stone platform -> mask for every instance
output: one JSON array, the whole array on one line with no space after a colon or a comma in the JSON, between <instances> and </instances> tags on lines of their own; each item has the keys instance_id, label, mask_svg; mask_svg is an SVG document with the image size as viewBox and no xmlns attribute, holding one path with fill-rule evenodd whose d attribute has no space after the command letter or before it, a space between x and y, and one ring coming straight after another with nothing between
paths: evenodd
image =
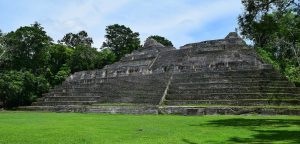
<instances>
[{"instance_id":1,"label":"stone platform","mask_svg":"<svg viewBox=\"0 0 300 144\"><path fill-rule=\"evenodd\" d=\"M300 115L300 89L291 83L270 65L264 62L258 57L253 48L248 47L242 39L235 33L231 33L224 39L214 40L197 43L188 44L178 49L171 47L166 47L152 39L148 39L143 47L124 57L118 62L98 70L77 72L70 76L66 81L52 89L49 93L44 94L38 101L27 107L19 107L23 110L33 110L67 112L121 113L132 114L177 114L192 115L215 114L246 114L250 113L265 114L275 114Z\"/></svg>"}]
</instances>

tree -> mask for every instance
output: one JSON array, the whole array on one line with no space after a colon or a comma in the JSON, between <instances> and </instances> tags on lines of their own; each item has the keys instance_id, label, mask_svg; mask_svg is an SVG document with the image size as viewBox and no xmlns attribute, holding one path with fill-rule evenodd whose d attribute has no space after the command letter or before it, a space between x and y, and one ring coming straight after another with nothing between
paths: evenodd
<instances>
[{"instance_id":1,"label":"tree","mask_svg":"<svg viewBox=\"0 0 300 144\"><path fill-rule=\"evenodd\" d=\"M43 93L47 92L49 88L49 84L43 76L34 76L31 72L27 71L5 71L7 72L0 73L0 99L3 103L4 108L10 108L25 105L30 105L32 101L36 101L34 100L39 97Z\"/></svg>"},{"instance_id":2,"label":"tree","mask_svg":"<svg viewBox=\"0 0 300 144\"><path fill-rule=\"evenodd\" d=\"M0 66L1 68L1 64L3 60L2 58L5 52L4 47L4 38L2 37L4 37L1 30L0 31Z\"/></svg>"},{"instance_id":3,"label":"tree","mask_svg":"<svg viewBox=\"0 0 300 144\"><path fill-rule=\"evenodd\" d=\"M70 67L69 65L71 60L72 54L73 56L74 49L61 44L53 44L49 49L49 56L47 64L47 68L48 70L46 76L46 77L52 86L59 84L70 74Z\"/></svg>"},{"instance_id":4,"label":"tree","mask_svg":"<svg viewBox=\"0 0 300 144\"><path fill-rule=\"evenodd\" d=\"M239 16L238 20L239 24L239 28L243 36L253 41L258 46L262 47L268 44L269 40L274 38L273 34L278 34L278 32L286 31L287 29L283 30L278 28L285 27L286 29L288 25L293 30L288 33L290 34L280 35L281 37L286 36L294 35L298 33L299 29L299 6L300 0L263 0L265 1L259 0L242 0L242 4L244 5L244 10L243 14ZM284 19L288 19L292 21L286 21L282 23Z\"/></svg>"},{"instance_id":5,"label":"tree","mask_svg":"<svg viewBox=\"0 0 300 144\"><path fill-rule=\"evenodd\" d=\"M116 55L116 59L118 60L126 54L130 53L134 50L138 49L140 46L140 44L139 33L135 32L133 32L130 28L123 25L114 24L106 27L106 33L105 37L106 39L102 46L102 48L107 48L111 49L114 54Z\"/></svg>"},{"instance_id":6,"label":"tree","mask_svg":"<svg viewBox=\"0 0 300 144\"><path fill-rule=\"evenodd\" d=\"M65 63L62 67L61 66L59 70L53 77L52 75L51 83L53 86L56 85L60 84L71 74L71 70L69 66L66 64Z\"/></svg>"},{"instance_id":7,"label":"tree","mask_svg":"<svg viewBox=\"0 0 300 144\"><path fill-rule=\"evenodd\" d=\"M0 32L0 60L3 53L4 53L4 49L3 36L1 29Z\"/></svg>"},{"instance_id":8,"label":"tree","mask_svg":"<svg viewBox=\"0 0 300 144\"><path fill-rule=\"evenodd\" d=\"M49 49L48 67L49 69L50 67L51 71L55 73L59 71L59 70L64 64L69 63L69 62L74 51L75 50L71 48L60 44L53 44Z\"/></svg>"},{"instance_id":9,"label":"tree","mask_svg":"<svg viewBox=\"0 0 300 144\"><path fill-rule=\"evenodd\" d=\"M72 73L77 71L88 70L95 69L97 61L99 61L98 52L96 49L85 45L80 45L76 47L71 57L70 65Z\"/></svg>"},{"instance_id":10,"label":"tree","mask_svg":"<svg viewBox=\"0 0 300 144\"><path fill-rule=\"evenodd\" d=\"M5 64L6 69L8 68L16 70L27 69L27 70L31 70L35 73L42 73L44 69L45 64L47 60L47 51L49 46L50 46L52 39L48 36L39 23L35 23L30 26L21 27L14 32L11 32L6 35L4 39L7 52L6 53L8 61L6 66Z\"/></svg>"},{"instance_id":11,"label":"tree","mask_svg":"<svg viewBox=\"0 0 300 144\"><path fill-rule=\"evenodd\" d=\"M164 45L165 46L169 47L173 47L173 46L172 42L165 38L166 37L157 36L159 35L155 35L148 37L151 38Z\"/></svg>"},{"instance_id":12,"label":"tree","mask_svg":"<svg viewBox=\"0 0 300 144\"><path fill-rule=\"evenodd\" d=\"M243 36L253 41L256 49L263 49L261 50L256 50L263 53L268 53L268 55L262 55L267 57L272 63L276 63L276 67L289 78L292 82L300 83L300 70L300 50L300 0L267 0L263 1L259 0L242 0L245 9L242 15L239 16L239 28Z\"/></svg>"},{"instance_id":13,"label":"tree","mask_svg":"<svg viewBox=\"0 0 300 144\"><path fill-rule=\"evenodd\" d=\"M58 41L58 42L66 45L70 47L75 47L81 45L85 45L91 47L91 46L93 42L92 38L88 36L87 32L83 31L80 31L80 32L76 34L70 33L66 34L63 38L62 40Z\"/></svg>"},{"instance_id":14,"label":"tree","mask_svg":"<svg viewBox=\"0 0 300 144\"><path fill-rule=\"evenodd\" d=\"M97 64L97 68L102 68L106 65L114 63L116 60L116 56L110 49L106 48L104 49L100 52L99 53L98 55L99 59L97 62L98 62Z\"/></svg>"},{"instance_id":15,"label":"tree","mask_svg":"<svg viewBox=\"0 0 300 144\"><path fill-rule=\"evenodd\" d=\"M260 22L264 16L265 16L273 12L276 12L276 17L281 18L286 12L290 11L294 11L294 12L299 14L299 0L288 0L242 0L242 3L244 7L244 11L243 14L238 17L239 27L241 31L241 34L247 38L256 42L259 42L259 38L254 35L255 33L256 35L255 28L256 24Z\"/></svg>"}]
</instances>

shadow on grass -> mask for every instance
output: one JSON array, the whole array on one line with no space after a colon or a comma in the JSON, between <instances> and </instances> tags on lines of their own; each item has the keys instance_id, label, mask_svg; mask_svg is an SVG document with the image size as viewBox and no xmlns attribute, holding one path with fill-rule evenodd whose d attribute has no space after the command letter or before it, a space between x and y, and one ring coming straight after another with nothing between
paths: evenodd
<instances>
[{"instance_id":1,"label":"shadow on grass","mask_svg":"<svg viewBox=\"0 0 300 144\"><path fill-rule=\"evenodd\" d=\"M232 119L226 119L209 121L208 123L209 125L224 126L235 126L240 127L244 126L251 127L257 127L261 126L268 127L290 127L291 125L295 125L300 126L300 120L279 119L252 119L238 118L234 118Z\"/></svg>"},{"instance_id":2,"label":"shadow on grass","mask_svg":"<svg viewBox=\"0 0 300 144\"><path fill-rule=\"evenodd\" d=\"M241 127L252 131L256 133L250 136L250 138L242 138L237 136L228 139L229 144L230 143L271 143L278 142L295 143L300 143L300 129L298 130L289 130L289 127L300 127L300 120L277 119L252 119L236 118L232 118L234 119L213 120L208 122L206 125L210 125L218 127ZM189 125L192 126L204 126L202 125ZM279 130L275 130L279 128L281 129Z\"/></svg>"},{"instance_id":3,"label":"shadow on grass","mask_svg":"<svg viewBox=\"0 0 300 144\"><path fill-rule=\"evenodd\" d=\"M291 143L295 144L299 144L300 142L300 131L296 131L280 130L253 130L257 132L258 133L251 136L253 137L249 138L244 138L234 137L228 140L231 142L242 143L271 143L280 141L281 142Z\"/></svg>"},{"instance_id":4,"label":"shadow on grass","mask_svg":"<svg viewBox=\"0 0 300 144\"><path fill-rule=\"evenodd\" d=\"M187 144L199 144L197 143L193 142L187 139L182 139L183 142Z\"/></svg>"}]
</instances>

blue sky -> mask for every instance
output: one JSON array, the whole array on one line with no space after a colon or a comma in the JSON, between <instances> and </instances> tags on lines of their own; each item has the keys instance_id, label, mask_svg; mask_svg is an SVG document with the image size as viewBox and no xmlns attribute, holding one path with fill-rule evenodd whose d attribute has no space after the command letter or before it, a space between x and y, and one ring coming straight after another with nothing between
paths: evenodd
<instances>
[{"instance_id":1,"label":"blue sky","mask_svg":"<svg viewBox=\"0 0 300 144\"><path fill-rule=\"evenodd\" d=\"M237 26L237 17L242 11L242 6L240 0L0 0L0 29L6 33L15 30L21 26L30 25L36 21L42 24L48 35L56 41L62 38L68 32L76 33L84 29L93 38L95 47L100 47L104 40L105 30L105 26L113 24L123 24L129 27L134 31L140 33L140 37L142 42L150 35L161 35L172 41L176 48L188 43L212 39L217 39L225 37L228 32L234 31Z\"/></svg>"}]
</instances>

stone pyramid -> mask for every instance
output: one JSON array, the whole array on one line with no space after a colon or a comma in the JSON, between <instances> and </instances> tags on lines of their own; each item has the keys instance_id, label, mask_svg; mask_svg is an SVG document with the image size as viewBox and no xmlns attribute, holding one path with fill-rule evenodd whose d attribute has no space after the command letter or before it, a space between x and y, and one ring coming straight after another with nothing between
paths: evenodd
<instances>
[{"instance_id":1,"label":"stone pyramid","mask_svg":"<svg viewBox=\"0 0 300 144\"><path fill-rule=\"evenodd\" d=\"M268 114L283 114L300 115L300 90L274 69L271 65L267 64L260 59L253 48L248 47L242 39L235 33L231 32L223 39L206 41L184 45L179 50L172 47L166 47L152 39L147 39L143 47L123 57L120 61L97 70L76 72L60 85L57 86L47 93L31 106L23 107L20 109L31 110L88 112L107 113L156 114L160 113L175 114L197 115L210 114L245 114L249 113Z\"/></svg>"}]
</instances>

